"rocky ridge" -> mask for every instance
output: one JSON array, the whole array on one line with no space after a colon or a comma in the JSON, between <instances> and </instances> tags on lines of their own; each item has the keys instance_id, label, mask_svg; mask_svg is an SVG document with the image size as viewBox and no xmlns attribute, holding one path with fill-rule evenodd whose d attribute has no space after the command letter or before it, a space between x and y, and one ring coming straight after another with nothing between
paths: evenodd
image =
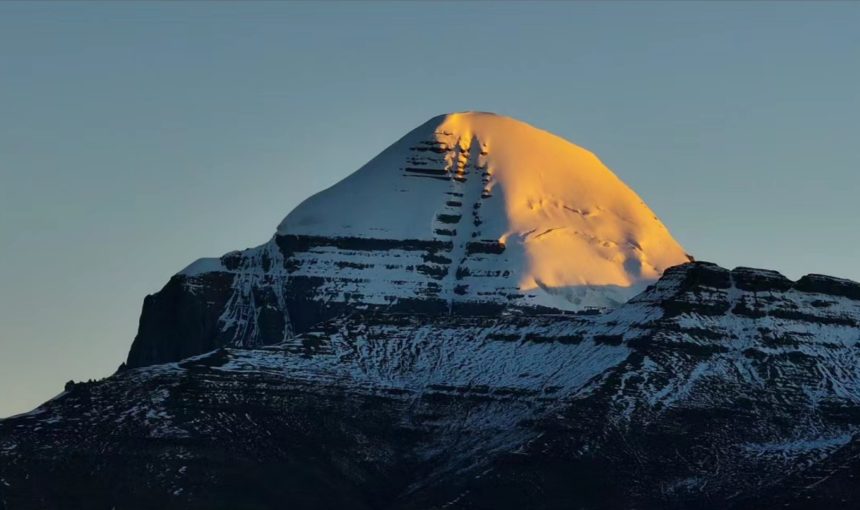
<instances>
[{"instance_id":1,"label":"rocky ridge","mask_svg":"<svg viewBox=\"0 0 860 510\"><path fill-rule=\"evenodd\" d=\"M342 508L687 508L849 508L860 500L854 477L860 470L860 283L812 274L793 283L774 271L740 268L730 271L708 263L692 263L670 268L658 282L627 303L603 315L473 316L359 311L323 322L278 344L251 349L223 348L179 362L127 370L100 382L71 385L64 394L28 414L0 422L0 494L8 508L101 507L253 508L287 504L300 508L335 506Z\"/></svg>"}]
</instances>

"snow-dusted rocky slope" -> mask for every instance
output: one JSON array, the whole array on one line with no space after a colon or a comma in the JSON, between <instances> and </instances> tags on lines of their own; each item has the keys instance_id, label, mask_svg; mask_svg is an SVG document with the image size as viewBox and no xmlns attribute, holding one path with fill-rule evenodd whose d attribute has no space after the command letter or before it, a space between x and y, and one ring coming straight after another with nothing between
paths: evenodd
<instances>
[{"instance_id":1,"label":"snow-dusted rocky slope","mask_svg":"<svg viewBox=\"0 0 860 510\"><path fill-rule=\"evenodd\" d=\"M860 378L860 284L814 274L793 282L772 271L741 268L729 271L708 263L692 263L670 268L654 286L608 313L591 315L522 315L476 316L363 311L325 321L281 343L254 349L220 349L179 362L122 371L100 382L69 385L65 393L30 413L0 422L0 508L152 508L646 508L857 508L860 498Z\"/></svg>"},{"instance_id":2,"label":"snow-dusted rocky slope","mask_svg":"<svg viewBox=\"0 0 860 510\"><path fill-rule=\"evenodd\" d=\"M497 313L504 309L567 310L614 307L641 291L667 268L690 259L644 202L589 152L551 134L510 118L487 113L457 113L436 117L419 126L341 182L303 202L283 220L271 241L259 247L195 262L172 278L165 288L145 301L140 329L127 361L132 366L173 361L220 346L250 347L280 342L320 321L350 310L370 308L431 313Z\"/></svg>"}]
</instances>

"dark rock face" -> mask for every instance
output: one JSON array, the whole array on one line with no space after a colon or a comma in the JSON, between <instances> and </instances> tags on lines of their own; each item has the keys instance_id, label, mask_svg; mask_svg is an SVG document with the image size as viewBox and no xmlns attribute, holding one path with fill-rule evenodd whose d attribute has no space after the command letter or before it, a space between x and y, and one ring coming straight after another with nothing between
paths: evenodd
<instances>
[{"instance_id":1,"label":"dark rock face","mask_svg":"<svg viewBox=\"0 0 860 510\"><path fill-rule=\"evenodd\" d=\"M218 322L219 317L229 298L233 275L221 272L207 274L199 278L197 288L200 292L191 292L186 285L186 278L182 276L174 276L160 292L145 298L137 336L129 354L129 361L133 366L153 364L166 360L177 360L211 350L224 343Z\"/></svg>"},{"instance_id":2,"label":"dark rock face","mask_svg":"<svg viewBox=\"0 0 860 510\"><path fill-rule=\"evenodd\" d=\"M838 278L822 275L810 274L803 277L796 283L795 287L799 290L805 292L826 294L828 295L845 297L854 300L860 300L860 283Z\"/></svg>"},{"instance_id":3,"label":"dark rock face","mask_svg":"<svg viewBox=\"0 0 860 510\"><path fill-rule=\"evenodd\" d=\"M0 422L0 503L7 508L470 508L655 508L750 509L773 508L858 508L860 501L860 299L852 298L852 282L812 276L793 283L772 272L744 269L729 271L704 262L674 267L644 293L612 312L594 315L461 315L400 313L376 309L333 318L267 347L218 349L180 362L126 370L100 382L68 385L66 393L30 413ZM206 308L189 307L206 327Z\"/></svg>"}]
</instances>

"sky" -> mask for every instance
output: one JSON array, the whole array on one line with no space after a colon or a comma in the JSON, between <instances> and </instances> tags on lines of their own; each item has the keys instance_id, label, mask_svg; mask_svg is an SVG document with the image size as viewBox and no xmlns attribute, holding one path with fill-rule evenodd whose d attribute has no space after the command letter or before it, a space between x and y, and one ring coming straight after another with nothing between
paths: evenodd
<instances>
[{"instance_id":1,"label":"sky","mask_svg":"<svg viewBox=\"0 0 860 510\"><path fill-rule=\"evenodd\" d=\"M559 135L594 152L647 202L691 255L729 267L740 265L776 269L793 278L816 272L860 280L858 221L860 214L860 3L623 2L597 3L436 2L354 3L0 2L0 417L27 411L59 393L66 381L106 377L124 360L136 331L142 300L194 259L261 244L270 238L281 219L304 198L342 179L411 129L440 113L468 110L491 111L512 116Z\"/></svg>"}]
</instances>

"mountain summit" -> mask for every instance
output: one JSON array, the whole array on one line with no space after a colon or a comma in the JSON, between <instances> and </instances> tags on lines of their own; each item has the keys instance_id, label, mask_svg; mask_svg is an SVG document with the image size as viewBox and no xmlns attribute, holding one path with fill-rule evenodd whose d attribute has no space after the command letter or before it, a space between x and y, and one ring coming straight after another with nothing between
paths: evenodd
<instances>
[{"instance_id":1,"label":"mountain summit","mask_svg":"<svg viewBox=\"0 0 860 510\"><path fill-rule=\"evenodd\" d=\"M593 154L557 136L511 118L490 113L468 112L437 116L412 131L346 179L300 204L278 227L279 235L435 240L452 245L445 256L453 260L441 294L448 299L477 299L503 282L508 291L525 294L527 303L565 309L618 304L642 290L644 283L656 280L667 267L689 261L684 251L644 202ZM481 284L490 273L505 274L488 285ZM498 252L495 257L470 258L475 252Z\"/></svg>"},{"instance_id":2,"label":"mountain summit","mask_svg":"<svg viewBox=\"0 0 860 510\"><path fill-rule=\"evenodd\" d=\"M195 262L173 277L163 290L145 300L139 331L128 358L130 367L177 360L222 346L251 347L280 342L325 320L350 311L370 309L437 314L491 314L514 310L551 313L616 307L657 279L667 267L687 262L689 257L644 202L591 153L549 133L513 119L488 113L456 113L436 117L416 128L344 180L304 201L283 220L272 239L259 247Z\"/></svg>"}]
</instances>

